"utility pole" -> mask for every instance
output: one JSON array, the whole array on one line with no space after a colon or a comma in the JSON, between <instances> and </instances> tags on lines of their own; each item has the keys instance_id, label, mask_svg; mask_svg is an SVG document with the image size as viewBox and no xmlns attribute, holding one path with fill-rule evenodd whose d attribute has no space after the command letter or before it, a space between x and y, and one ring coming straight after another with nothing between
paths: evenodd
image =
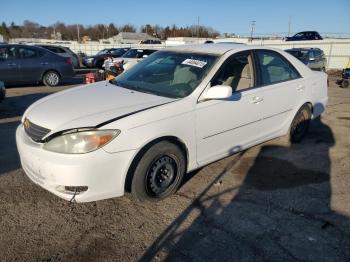
<instances>
[{"instance_id":1,"label":"utility pole","mask_svg":"<svg viewBox=\"0 0 350 262\"><path fill-rule=\"evenodd\" d=\"M252 22L251 20L251 33L250 40L252 43L253 39L253 34L255 27L256 23L257 22L253 20Z\"/></svg>"},{"instance_id":2,"label":"utility pole","mask_svg":"<svg viewBox=\"0 0 350 262\"><path fill-rule=\"evenodd\" d=\"M197 40L199 43L199 19L200 19L198 15L197 20Z\"/></svg>"},{"instance_id":3,"label":"utility pole","mask_svg":"<svg viewBox=\"0 0 350 262\"><path fill-rule=\"evenodd\" d=\"M80 41L80 29L78 24L76 24L77 30L77 34L78 44Z\"/></svg>"},{"instance_id":4,"label":"utility pole","mask_svg":"<svg viewBox=\"0 0 350 262\"><path fill-rule=\"evenodd\" d=\"M291 32L291 24L292 20L290 15L289 17L288 30L288 36L290 36Z\"/></svg>"},{"instance_id":5,"label":"utility pole","mask_svg":"<svg viewBox=\"0 0 350 262\"><path fill-rule=\"evenodd\" d=\"M105 25L106 30L107 34L106 38L108 39L109 37L109 25Z\"/></svg>"}]
</instances>

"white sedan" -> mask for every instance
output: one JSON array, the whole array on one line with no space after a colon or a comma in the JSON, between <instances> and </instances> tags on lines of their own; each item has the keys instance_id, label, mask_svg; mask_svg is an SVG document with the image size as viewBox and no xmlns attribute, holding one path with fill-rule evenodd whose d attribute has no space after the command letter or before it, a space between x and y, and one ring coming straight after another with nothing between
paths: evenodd
<instances>
[{"instance_id":1,"label":"white sedan","mask_svg":"<svg viewBox=\"0 0 350 262\"><path fill-rule=\"evenodd\" d=\"M28 108L16 133L17 145L23 169L31 180L61 198L81 202L92 201L120 196L129 190L135 198L141 200L159 200L174 193L187 173L217 160L276 137L288 135L292 142L299 142L307 131L311 119L317 117L324 111L327 101L327 77L325 73L312 71L295 58L281 50L270 48L236 44L208 44L202 45L176 47L156 52L110 82L100 82L71 89L48 96L38 101Z\"/></svg>"}]
</instances>

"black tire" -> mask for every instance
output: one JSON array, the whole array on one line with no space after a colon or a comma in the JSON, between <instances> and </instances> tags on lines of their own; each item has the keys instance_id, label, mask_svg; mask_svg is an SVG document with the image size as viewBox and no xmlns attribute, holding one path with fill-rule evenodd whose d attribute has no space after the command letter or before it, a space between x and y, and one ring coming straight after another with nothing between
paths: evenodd
<instances>
[{"instance_id":1,"label":"black tire","mask_svg":"<svg viewBox=\"0 0 350 262\"><path fill-rule=\"evenodd\" d=\"M42 81L44 84L45 85L50 87L54 87L59 85L61 80L61 77L58 72L51 70L49 71L47 71L43 76Z\"/></svg>"},{"instance_id":2,"label":"black tire","mask_svg":"<svg viewBox=\"0 0 350 262\"><path fill-rule=\"evenodd\" d=\"M131 184L131 193L134 198L140 201L158 201L167 197L174 193L180 185L186 169L186 159L181 149L176 145L167 141L161 141L148 149L142 156L140 160L137 164L134 172Z\"/></svg>"},{"instance_id":3,"label":"black tire","mask_svg":"<svg viewBox=\"0 0 350 262\"><path fill-rule=\"evenodd\" d=\"M291 143L300 143L308 131L311 120L311 115L312 115L310 107L306 104L299 109L294 118L291 124L289 132L289 139Z\"/></svg>"},{"instance_id":4,"label":"black tire","mask_svg":"<svg viewBox=\"0 0 350 262\"><path fill-rule=\"evenodd\" d=\"M344 79L341 84L341 87L344 88L349 88L350 84L350 80L348 79Z\"/></svg>"}]
</instances>

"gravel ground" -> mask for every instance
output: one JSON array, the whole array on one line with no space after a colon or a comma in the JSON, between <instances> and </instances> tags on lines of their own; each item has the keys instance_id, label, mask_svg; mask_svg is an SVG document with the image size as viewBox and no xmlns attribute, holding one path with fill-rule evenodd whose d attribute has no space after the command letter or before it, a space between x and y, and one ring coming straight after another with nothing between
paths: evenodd
<instances>
[{"instance_id":1,"label":"gravel ground","mask_svg":"<svg viewBox=\"0 0 350 262\"><path fill-rule=\"evenodd\" d=\"M252 148L241 154L223 159L188 175L181 189L173 196L159 203L136 203L129 196L84 204L71 204L58 198L35 185L26 177L20 167L14 139L15 129L24 110L33 102L46 95L69 87L52 88L40 87L8 88L8 98L0 106L0 261L147 261L151 260L202 261L210 260L219 261L350 261L350 140L348 136L350 129L350 89L341 89L336 84L336 77L330 76L329 103L326 112L321 119L313 122L309 133L303 143L290 146L282 137Z\"/></svg>"}]
</instances>

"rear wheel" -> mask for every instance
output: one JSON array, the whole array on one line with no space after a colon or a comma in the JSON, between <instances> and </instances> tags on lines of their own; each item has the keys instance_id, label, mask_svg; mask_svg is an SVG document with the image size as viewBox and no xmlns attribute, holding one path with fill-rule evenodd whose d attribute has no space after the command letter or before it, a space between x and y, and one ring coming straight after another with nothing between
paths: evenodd
<instances>
[{"instance_id":1,"label":"rear wheel","mask_svg":"<svg viewBox=\"0 0 350 262\"><path fill-rule=\"evenodd\" d=\"M144 153L136 167L131 184L131 192L133 197L141 201L147 200L152 201L157 201L166 198L175 192L179 186L181 182L185 172L186 161L183 153L180 148L176 145L167 141L163 141L154 145Z\"/></svg>"},{"instance_id":2,"label":"rear wheel","mask_svg":"<svg viewBox=\"0 0 350 262\"><path fill-rule=\"evenodd\" d=\"M55 71L49 71L45 73L42 80L45 85L48 86L52 87L57 86L59 85L61 78L59 74Z\"/></svg>"},{"instance_id":3,"label":"rear wheel","mask_svg":"<svg viewBox=\"0 0 350 262\"><path fill-rule=\"evenodd\" d=\"M348 88L350 84L350 80L348 79L344 79L341 84L341 87L344 88Z\"/></svg>"},{"instance_id":4,"label":"rear wheel","mask_svg":"<svg viewBox=\"0 0 350 262\"><path fill-rule=\"evenodd\" d=\"M311 111L310 107L306 104L299 109L292 122L289 133L289 139L291 143L299 143L303 139L307 132L308 131L311 120Z\"/></svg>"}]
</instances>

